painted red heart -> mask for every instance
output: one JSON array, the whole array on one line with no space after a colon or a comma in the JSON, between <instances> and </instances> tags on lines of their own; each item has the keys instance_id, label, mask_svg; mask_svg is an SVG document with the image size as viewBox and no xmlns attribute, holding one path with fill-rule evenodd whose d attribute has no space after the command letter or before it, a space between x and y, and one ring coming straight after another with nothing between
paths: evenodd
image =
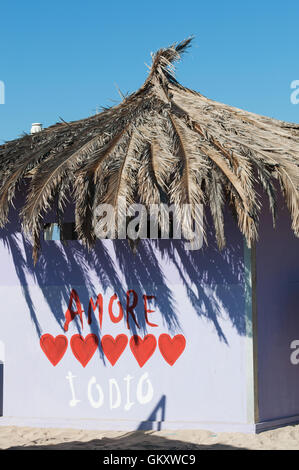
<instances>
[{"instance_id":1,"label":"painted red heart","mask_svg":"<svg viewBox=\"0 0 299 470\"><path fill-rule=\"evenodd\" d=\"M110 335L104 335L101 341L102 348L105 355L111 364L114 366L126 347L128 343L128 339L126 335L122 334L121 334L115 337L115 339Z\"/></svg>"},{"instance_id":2,"label":"painted red heart","mask_svg":"<svg viewBox=\"0 0 299 470\"><path fill-rule=\"evenodd\" d=\"M98 346L99 341L98 337L94 334L88 334L85 338L78 334L72 336L70 343L72 351L77 360L78 360L84 368L90 360L94 354Z\"/></svg>"},{"instance_id":3,"label":"painted red heart","mask_svg":"<svg viewBox=\"0 0 299 470\"><path fill-rule=\"evenodd\" d=\"M156 348L157 343L156 338L151 334L147 334L143 339L136 335L132 336L130 340L130 346L131 350L137 361L140 367L144 367L143 366L153 354Z\"/></svg>"},{"instance_id":4,"label":"painted red heart","mask_svg":"<svg viewBox=\"0 0 299 470\"><path fill-rule=\"evenodd\" d=\"M180 334L175 336L172 338L167 334L161 334L158 341L159 348L162 355L168 364L173 365L183 352L185 348L186 344L186 340L184 336Z\"/></svg>"},{"instance_id":5,"label":"painted red heart","mask_svg":"<svg viewBox=\"0 0 299 470\"><path fill-rule=\"evenodd\" d=\"M65 354L67 348L68 342L67 338L63 335L59 335L55 337L49 334L43 334L40 339L40 344L41 348L53 366L56 366Z\"/></svg>"}]
</instances>

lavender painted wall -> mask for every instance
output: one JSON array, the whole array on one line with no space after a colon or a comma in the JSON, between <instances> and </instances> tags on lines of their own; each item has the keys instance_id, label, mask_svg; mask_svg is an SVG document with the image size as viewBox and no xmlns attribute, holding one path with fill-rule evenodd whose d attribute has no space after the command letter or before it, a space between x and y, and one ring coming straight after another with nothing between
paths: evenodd
<instances>
[{"instance_id":1,"label":"lavender painted wall","mask_svg":"<svg viewBox=\"0 0 299 470\"><path fill-rule=\"evenodd\" d=\"M257 245L256 253L257 265L257 303L258 393L259 422L284 419L289 417L299 421L299 365L292 365L290 359L291 353L290 344L295 339L299 339L299 240L295 237L290 228L291 224L289 212L281 199L279 203L277 227L273 230L271 217L268 211L264 210L261 217L261 226L260 239Z\"/></svg>"},{"instance_id":2,"label":"lavender painted wall","mask_svg":"<svg viewBox=\"0 0 299 470\"><path fill-rule=\"evenodd\" d=\"M4 369L4 418L0 418L0 424L7 423L7 419L14 419L16 424L25 423L67 425L72 421L90 427L123 428L153 427L162 421L169 427L203 427L227 430L253 430L252 340L248 327L250 319L246 305L246 277L243 240L233 220L228 216L226 230L229 246L220 253L209 235L209 246L199 251L186 251L182 241L145 241L140 244L137 255L132 254L126 241L106 241L97 243L96 249L89 255L79 242L70 242L65 246L59 242L43 242L42 254L35 268L32 263L30 247L20 233L16 216L12 213L12 224L0 233L0 254L2 265L0 276L1 320L0 340L5 344ZM162 334L183 334L186 339L186 348L173 366L168 365L158 348L141 369L128 345L115 365L111 365L99 347L85 369L75 358L70 347L71 336L80 333L84 336L94 332L100 339L105 335L126 334L129 338L134 334L152 334L157 338ZM108 301L115 292L124 307L127 289L134 289L138 295L138 304L135 310L140 330L131 321L131 329L127 328L126 321L112 323L108 314ZM40 348L39 338L46 333L56 336L63 333L68 339L68 348L60 362L54 367ZM78 315L70 324L67 333L63 329L71 288L78 292L84 310L82 330ZM95 300L98 293L102 293L104 300L103 323L101 330L97 314L93 315L91 324L86 323L90 296ZM153 328L145 323L142 294L153 295L157 298L150 305L149 321L159 325ZM102 390L105 399L101 406L95 408L99 395L98 384ZM78 403L72 403L71 381ZM117 403L117 387L121 395L121 404ZM126 395L130 384L130 398Z\"/></svg>"}]
</instances>

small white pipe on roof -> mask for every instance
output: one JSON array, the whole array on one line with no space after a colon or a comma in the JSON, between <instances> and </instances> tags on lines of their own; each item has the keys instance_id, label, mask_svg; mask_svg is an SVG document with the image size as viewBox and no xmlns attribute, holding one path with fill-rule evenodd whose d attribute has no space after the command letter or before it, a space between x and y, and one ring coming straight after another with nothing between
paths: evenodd
<instances>
[{"instance_id":1,"label":"small white pipe on roof","mask_svg":"<svg viewBox=\"0 0 299 470\"><path fill-rule=\"evenodd\" d=\"M32 134L40 132L42 129L42 124L40 123L33 123L31 127L31 129L30 133Z\"/></svg>"}]
</instances>

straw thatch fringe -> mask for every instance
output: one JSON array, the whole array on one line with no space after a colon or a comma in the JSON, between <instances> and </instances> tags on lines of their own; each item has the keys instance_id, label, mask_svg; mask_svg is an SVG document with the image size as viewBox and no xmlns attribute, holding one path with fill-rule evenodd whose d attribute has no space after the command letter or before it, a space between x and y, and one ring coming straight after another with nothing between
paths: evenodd
<instances>
[{"instance_id":1,"label":"straw thatch fringe","mask_svg":"<svg viewBox=\"0 0 299 470\"><path fill-rule=\"evenodd\" d=\"M259 184L267 194L274 224L276 216L276 192L274 180L278 181L290 212L293 232L299 237L299 126L246 112L211 100L179 84L174 75L174 62L178 61L191 43L191 38L152 54L152 66L147 79L142 87L119 104L87 119L69 123L62 122L33 135L27 135L0 147L0 225L5 226L18 184L25 179L28 183L27 198L21 212L23 230L32 236L34 243L34 257L36 261L40 247L40 234L45 213L56 204L61 218L69 193L75 200L76 229L79 236L88 246L92 246L96 239L94 231L94 211L99 204L108 203L117 208L120 199L126 201L126 205L136 202L145 204L174 203L181 207L187 202L192 208L192 219L197 217L195 207L199 203L209 205L213 220L219 249L225 246L224 220L223 213L225 201L228 200L236 215L240 229L246 238L249 246L257 239L260 202L256 189ZM193 222L182 210L180 215L182 223L189 230Z\"/></svg>"}]
</instances>

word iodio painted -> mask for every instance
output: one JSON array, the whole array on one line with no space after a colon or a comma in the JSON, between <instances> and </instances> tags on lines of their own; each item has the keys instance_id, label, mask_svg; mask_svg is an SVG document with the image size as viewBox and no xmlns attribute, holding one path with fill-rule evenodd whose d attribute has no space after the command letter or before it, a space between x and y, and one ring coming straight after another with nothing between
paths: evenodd
<instances>
[{"instance_id":1,"label":"word iodio painted","mask_svg":"<svg viewBox=\"0 0 299 470\"><path fill-rule=\"evenodd\" d=\"M137 403L141 405L146 405L153 399L154 393L153 386L149 378L148 373L144 373L139 379L137 383L134 379L134 377L128 374L123 379L123 383L114 378L110 378L108 382L108 390L105 389L102 384L97 383L97 380L95 376L91 377L87 385L87 397L90 405L94 408L101 408L107 400L108 402L110 410L119 408L123 405L123 410L128 411ZM69 371L66 377L70 385L71 399L69 402L69 407L76 407L81 401L81 397L78 397L75 385L76 376ZM136 386L135 396L133 396L133 391Z\"/></svg>"},{"instance_id":2,"label":"word iodio painted","mask_svg":"<svg viewBox=\"0 0 299 470\"><path fill-rule=\"evenodd\" d=\"M160 352L165 361L172 367L184 351L186 344L185 337L181 334L176 335L172 338L167 334L160 334L157 340L153 334L148 334L142 338L138 335L134 335L129 338L124 334L119 334L115 338L110 335L104 335L99 343L98 335L92 334L88 334L85 338L79 334L74 334L70 340L70 347L75 358L85 367L94 355L95 352L99 347L112 366L115 365L127 347L128 343L132 353L141 368L149 360L156 350L158 346ZM68 346L68 338L64 335L59 335L54 337L50 334L43 334L40 339L40 345L42 350L54 367L62 360ZM83 309L77 292L73 289L71 292L68 308L65 314L65 319L64 330L67 331L70 323L78 315L83 329ZM138 302L138 296L134 290L128 290L126 297L126 318L127 328L130 329L130 318L134 322L137 328L140 328L134 311ZM113 323L119 323L124 317L124 310L115 293L110 298L108 306L109 317ZM95 313L97 309L100 327L102 329L103 313L103 295L99 294L95 303L91 297L88 308L88 324L92 324L92 312ZM145 320L148 326L157 327L158 325L150 322L147 315L155 311L148 309L148 300L154 299L154 296L143 295L143 299ZM116 317L113 309L115 301L118 308L118 313ZM133 295L133 300L129 299L131 294ZM76 309L72 309L75 301Z\"/></svg>"}]
</instances>

